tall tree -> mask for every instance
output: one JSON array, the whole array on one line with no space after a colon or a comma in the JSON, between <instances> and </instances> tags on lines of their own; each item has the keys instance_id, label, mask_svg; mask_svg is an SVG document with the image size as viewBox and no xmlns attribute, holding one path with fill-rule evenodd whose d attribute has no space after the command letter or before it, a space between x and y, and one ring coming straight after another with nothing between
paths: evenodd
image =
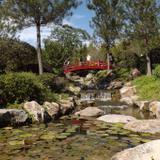
<instances>
[{"instance_id":1,"label":"tall tree","mask_svg":"<svg viewBox=\"0 0 160 160\"><path fill-rule=\"evenodd\" d=\"M110 48L114 45L116 41L119 37L123 24L124 19L123 10L123 0L88 0L88 7L89 9L94 11L95 12L95 16L92 18L92 22L91 23L95 30L95 34L99 36L102 40L106 47L106 51L109 52Z\"/></svg>"},{"instance_id":2,"label":"tall tree","mask_svg":"<svg viewBox=\"0 0 160 160\"><path fill-rule=\"evenodd\" d=\"M51 36L49 38L60 43L64 49L64 52L66 53L63 53L67 59L67 57L73 58L72 59L77 57L79 58L83 58L84 55L83 55L81 51L82 51L85 45L85 41L89 41L90 39L90 35L84 30L79 28L75 28L71 26L67 25L63 25L62 27L58 27L54 28L52 32L51 31Z\"/></svg>"},{"instance_id":3,"label":"tall tree","mask_svg":"<svg viewBox=\"0 0 160 160\"><path fill-rule=\"evenodd\" d=\"M139 43L143 49L143 52L146 57L147 67L147 75L151 75L152 73L151 64L150 51L153 44L153 39L159 35L158 32L158 18L159 12L158 5L159 5L157 0L127 0L126 3L126 14L128 17L127 24L128 28L127 26L128 31L127 31L129 38L138 40L142 43Z\"/></svg>"},{"instance_id":4,"label":"tall tree","mask_svg":"<svg viewBox=\"0 0 160 160\"><path fill-rule=\"evenodd\" d=\"M14 22L19 24L20 26L25 27L36 26L37 36L37 53L39 68L39 74L41 74L43 73L43 69L41 55L42 51L41 50L41 26L46 25L49 23L60 24L65 16L68 16L72 14L71 9L77 7L79 3L79 0L5 0L4 6L8 9L9 13L9 16L14 20L16 20Z\"/></svg>"},{"instance_id":5,"label":"tall tree","mask_svg":"<svg viewBox=\"0 0 160 160\"><path fill-rule=\"evenodd\" d=\"M86 58L85 51L86 47L84 42L90 40L90 37L88 33L84 30L77 28L72 27L67 25L62 25L64 26L60 26L54 27L53 31L52 31L50 36L44 42L45 45L43 54L45 63L46 65L51 67L53 72L58 71L60 71L61 72L63 68L64 62L70 61L71 62L75 60L76 59L81 59Z\"/></svg>"}]
</instances>

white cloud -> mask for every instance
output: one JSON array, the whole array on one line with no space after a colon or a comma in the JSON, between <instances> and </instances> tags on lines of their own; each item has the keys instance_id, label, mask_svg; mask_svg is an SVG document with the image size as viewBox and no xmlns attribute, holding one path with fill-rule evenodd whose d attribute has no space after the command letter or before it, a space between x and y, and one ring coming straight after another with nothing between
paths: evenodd
<instances>
[{"instance_id":1,"label":"white cloud","mask_svg":"<svg viewBox=\"0 0 160 160\"><path fill-rule=\"evenodd\" d=\"M20 39L21 40L29 43L34 46L36 46L36 28L34 27L30 27L28 28L27 28L23 30L18 34ZM48 27L48 26L46 27L42 27L41 29L41 33L42 43L43 41L43 40L49 36L51 31L52 27Z\"/></svg>"},{"instance_id":2,"label":"white cloud","mask_svg":"<svg viewBox=\"0 0 160 160\"><path fill-rule=\"evenodd\" d=\"M75 26L73 23L66 19L64 19L62 23L64 25Z\"/></svg>"}]
</instances>

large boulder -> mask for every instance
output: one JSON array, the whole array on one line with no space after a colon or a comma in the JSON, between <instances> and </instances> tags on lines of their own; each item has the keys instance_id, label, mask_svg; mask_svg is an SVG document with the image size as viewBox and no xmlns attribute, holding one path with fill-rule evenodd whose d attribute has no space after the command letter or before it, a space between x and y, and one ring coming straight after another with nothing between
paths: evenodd
<instances>
[{"instance_id":1,"label":"large boulder","mask_svg":"<svg viewBox=\"0 0 160 160\"><path fill-rule=\"evenodd\" d=\"M0 126L11 124L16 124L25 123L27 121L28 117L27 113L23 110L13 109L0 109Z\"/></svg>"},{"instance_id":2,"label":"large boulder","mask_svg":"<svg viewBox=\"0 0 160 160\"><path fill-rule=\"evenodd\" d=\"M80 93L81 89L80 87L75 86L71 84L68 84L70 85L66 87L66 90L74 94L74 95L78 95Z\"/></svg>"},{"instance_id":3,"label":"large boulder","mask_svg":"<svg viewBox=\"0 0 160 160\"><path fill-rule=\"evenodd\" d=\"M131 97L135 95L136 91L135 87L133 86L129 87L131 86L127 87L129 86L124 86L124 87L120 89L120 92L121 98Z\"/></svg>"},{"instance_id":4,"label":"large boulder","mask_svg":"<svg viewBox=\"0 0 160 160\"><path fill-rule=\"evenodd\" d=\"M131 116L122 115L114 114L108 114L110 115L105 115L101 117L97 118L97 120L102 121L109 123L127 123L133 121L135 121L137 119Z\"/></svg>"},{"instance_id":5,"label":"large boulder","mask_svg":"<svg viewBox=\"0 0 160 160\"><path fill-rule=\"evenodd\" d=\"M58 118L60 114L60 105L59 104L54 102L50 103L51 102L45 102L43 105L44 108L51 118L54 119Z\"/></svg>"},{"instance_id":6,"label":"large boulder","mask_svg":"<svg viewBox=\"0 0 160 160\"><path fill-rule=\"evenodd\" d=\"M65 115L70 113L75 109L75 105L73 101L71 100L62 100L59 102L60 106L60 110L62 115Z\"/></svg>"},{"instance_id":7,"label":"large boulder","mask_svg":"<svg viewBox=\"0 0 160 160\"><path fill-rule=\"evenodd\" d=\"M85 109L75 113L75 115L77 115L87 117L97 117L102 115L103 114L105 113L100 109L96 107L89 107L85 108Z\"/></svg>"},{"instance_id":8,"label":"large boulder","mask_svg":"<svg viewBox=\"0 0 160 160\"><path fill-rule=\"evenodd\" d=\"M25 110L26 110L31 117L33 122L44 122L45 118L44 120L45 115L44 117L45 113L45 109L35 101L30 101L32 102L26 102L23 107L24 109Z\"/></svg>"},{"instance_id":9,"label":"large boulder","mask_svg":"<svg viewBox=\"0 0 160 160\"><path fill-rule=\"evenodd\" d=\"M149 106L150 102L148 101L140 101L136 100L138 101L134 101L134 105L138 106L140 109L140 110L149 111Z\"/></svg>"},{"instance_id":10,"label":"large boulder","mask_svg":"<svg viewBox=\"0 0 160 160\"><path fill-rule=\"evenodd\" d=\"M133 121L129 123L127 123L124 127L124 129L130 130L134 132L150 133L154 134L156 133L160 133L160 120L136 120L138 121Z\"/></svg>"},{"instance_id":11,"label":"large boulder","mask_svg":"<svg viewBox=\"0 0 160 160\"><path fill-rule=\"evenodd\" d=\"M160 102L158 101L154 101L150 103L149 108L149 112L150 110L153 114L154 116L155 114L156 118L160 119Z\"/></svg>"},{"instance_id":12,"label":"large boulder","mask_svg":"<svg viewBox=\"0 0 160 160\"><path fill-rule=\"evenodd\" d=\"M138 146L134 148L128 149L125 150L121 152L116 154L116 155L111 158L111 160L160 160L160 140L154 140L156 141L152 141Z\"/></svg>"}]
</instances>

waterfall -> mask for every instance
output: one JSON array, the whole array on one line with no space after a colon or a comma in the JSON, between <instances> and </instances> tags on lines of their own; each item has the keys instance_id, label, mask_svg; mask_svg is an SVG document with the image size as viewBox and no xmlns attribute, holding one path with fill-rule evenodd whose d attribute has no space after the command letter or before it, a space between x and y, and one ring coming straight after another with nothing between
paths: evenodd
<instances>
[{"instance_id":1,"label":"waterfall","mask_svg":"<svg viewBox=\"0 0 160 160\"><path fill-rule=\"evenodd\" d=\"M81 95L81 101L95 101L93 100L102 101L111 101L111 93L106 91L100 90L99 91L97 90L93 91L95 90L87 90L89 91L82 92Z\"/></svg>"}]
</instances>

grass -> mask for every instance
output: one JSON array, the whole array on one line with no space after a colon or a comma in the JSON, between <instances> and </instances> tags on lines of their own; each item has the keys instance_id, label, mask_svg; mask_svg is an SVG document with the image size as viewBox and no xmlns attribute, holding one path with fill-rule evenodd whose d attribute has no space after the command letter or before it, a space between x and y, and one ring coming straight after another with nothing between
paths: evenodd
<instances>
[{"instance_id":1,"label":"grass","mask_svg":"<svg viewBox=\"0 0 160 160\"><path fill-rule=\"evenodd\" d=\"M160 79L156 79L154 76L148 77L150 76L142 76L138 78L134 80L133 80L132 84L136 86L137 93L141 100L160 100Z\"/></svg>"}]
</instances>

